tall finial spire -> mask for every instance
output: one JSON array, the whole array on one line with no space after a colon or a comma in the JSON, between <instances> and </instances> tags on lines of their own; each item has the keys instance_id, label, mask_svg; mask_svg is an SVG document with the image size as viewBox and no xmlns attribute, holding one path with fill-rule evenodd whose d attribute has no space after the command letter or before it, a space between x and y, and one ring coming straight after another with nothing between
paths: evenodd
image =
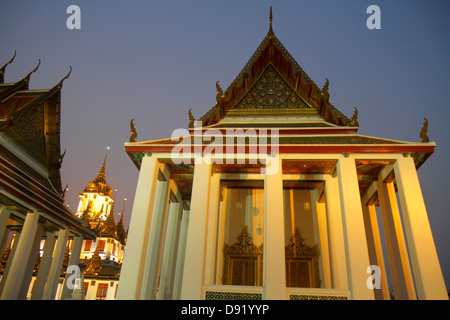
<instances>
[{"instance_id":1,"label":"tall finial spire","mask_svg":"<svg viewBox=\"0 0 450 320\"><path fill-rule=\"evenodd\" d=\"M274 34L272 27L272 23L273 17L272 12L272 8L270 5L270 12L269 19L270 25L269 30L267 36L269 38L273 38Z\"/></svg>"},{"instance_id":2,"label":"tall finial spire","mask_svg":"<svg viewBox=\"0 0 450 320\"><path fill-rule=\"evenodd\" d=\"M269 18L270 22L270 28L272 26L272 22L273 18L272 13L272 8L270 5L270 14Z\"/></svg>"},{"instance_id":3,"label":"tall finial spire","mask_svg":"<svg viewBox=\"0 0 450 320\"><path fill-rule=\"evenodd\" d=\"M104 179L105 175L105 169L106 161L108 153L110 147L110 143L108 143L107 149L104 160L103 164L101 168L98 176L102 176Z\"/></svg>"}]
</instances>

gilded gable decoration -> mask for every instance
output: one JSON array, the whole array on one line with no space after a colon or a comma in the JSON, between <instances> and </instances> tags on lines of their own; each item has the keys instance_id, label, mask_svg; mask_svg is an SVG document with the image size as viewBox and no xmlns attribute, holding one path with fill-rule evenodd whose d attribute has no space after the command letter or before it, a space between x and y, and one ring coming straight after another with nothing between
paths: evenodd
<instances>
[{"instance_id":1,"label":"gilded gable decoration","mask_svg":"<svg viewBox=\"0 0 450 320\"><path fill-rule=\"evenodd\" d=\"M269 65L255 85L251 89L235 107L228 111L227 116L248 115L256 114L258 115L280 113L286 114L297 113L304 115L318 115L317 109L310 106L286 83L272 65Z\"/></svg>"}]
</instances>

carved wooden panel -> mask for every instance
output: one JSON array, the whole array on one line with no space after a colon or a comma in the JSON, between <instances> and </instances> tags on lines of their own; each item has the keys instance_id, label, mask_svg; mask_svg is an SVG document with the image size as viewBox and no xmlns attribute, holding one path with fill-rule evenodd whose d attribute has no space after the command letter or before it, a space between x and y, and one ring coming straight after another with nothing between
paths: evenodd
<instances>
[{"instance_id":1,"label":"carved wooden panel","mask_svg":"<svg viewBox=\"0 0 450 320\"><path fill-rule=\"evenodd\" d=\"M290 244L285 248L286 270L286 287L318 288L321 284L318 261L320 253L317 245L311 247L307 245L298 228L296 228L290 240Z\"/></svg>"},{"instance_id":2,"label":"carved wooden panel","mask_svg":"<svg viewBox=\"0 0 450 320\"><path fill-rule=\"evenodd\" d=\"M230 285L257 286L262 286L262 262L263 246L258 246L254 245L252 236L248 232L247 226L244 227L234 244L232 246L225 244L223 249L224 255L223 284Z\"/></svg>"}]
</instances>

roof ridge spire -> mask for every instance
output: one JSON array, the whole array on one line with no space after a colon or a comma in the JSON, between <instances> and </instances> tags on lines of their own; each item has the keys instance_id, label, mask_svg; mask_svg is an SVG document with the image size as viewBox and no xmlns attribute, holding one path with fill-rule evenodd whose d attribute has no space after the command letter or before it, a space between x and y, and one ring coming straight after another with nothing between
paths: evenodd
<instances>
[{"instance_id":1,"label":"roof ridge spire","mask_svg":"<svg viewBox=\"0 0 450 320\"><path fill-rule=\"evenodd\" d=\"M97 176L96 180L105 180L106 176L105 170L107 157L110 146L110 143L108 143L107 149L103 163L101 168Z\"/></svg>"},{"instance_id":2,"label":"roof ridge spire","mask_svg":"<svg viewBox=\"0 0 450 320\"><path fill-rule=\"evenodd\" d=\"M269 23L270 23L269 30L267 36L268 38L272 38L274 37L274 33L272 27L273 16L272 13L272 6L270 6Z\"/></svg>"},{"instance_id":3,"label":"roof ridge spire","mask_svg":"<svg viewBox=\"0 0 450 320\"><path fill-rule=\"evenodd\" d=\"M110 145L110 143L108 143L107 149L103 163L101 168L96 178L88 184L89 185L85 188L84 192L96 192L107 195L112 198L113 198L112 192L112 188L107 184L106 179L105 169L106 165L106 161Z\"/></svg>"}]
</instances>

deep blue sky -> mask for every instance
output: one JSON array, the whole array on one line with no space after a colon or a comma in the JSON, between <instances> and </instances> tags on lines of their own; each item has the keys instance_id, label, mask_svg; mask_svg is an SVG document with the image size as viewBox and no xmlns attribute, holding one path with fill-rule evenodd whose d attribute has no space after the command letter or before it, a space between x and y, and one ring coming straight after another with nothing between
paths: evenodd
<instances>
[{"instance_id":1,"label":"deep blue sky","mask_svg":"<svg viewBox=\"0 0 450 320\"><path fill-rule=\"evenodd\" d=\"M76 210L79 192L96 176L101 166L108 141L111 145L107 165L107 182L118 189L116 213L121 211L124 196L128 197L125 220L129 221L138 172L124 151L123 143L129 139L129 120L134 117L139 141L169 137L174 129L187 127L189 107L198 119L215 104L215 82L219 80L223 90L232 82L266 35L268 28L269 6L273 6L273 27L275 34L311 78L321 87L328 77L332 104L349 117L355 105L359 110L360 134L409 141L420 141L419 134L425 116L429 119L429 138L437 144L436 151L418 172L439 257L448 289L450 285L450 219L448 182L450 178L448 163L450 156L449 106L450 4L447 0L419 1L408 0L388 1L373 0L325 1L273 1L257 0L235 1L77 1L1 1L0 6L0 65L6 63L17 50L17 56L13 64L7 67L5 82L19 81L42 60L39 71L31 77L30 89L52 88L73 66L73 72L62 89L62 122L61 147L67 151L62 168L62 182L70 188L66 199L71 209ZM81 30L68 30L66 8L73 3L81 8ZM381 30L368 30L366 8L374 3L381 8Z\"/></svg>"}]
</instances>

